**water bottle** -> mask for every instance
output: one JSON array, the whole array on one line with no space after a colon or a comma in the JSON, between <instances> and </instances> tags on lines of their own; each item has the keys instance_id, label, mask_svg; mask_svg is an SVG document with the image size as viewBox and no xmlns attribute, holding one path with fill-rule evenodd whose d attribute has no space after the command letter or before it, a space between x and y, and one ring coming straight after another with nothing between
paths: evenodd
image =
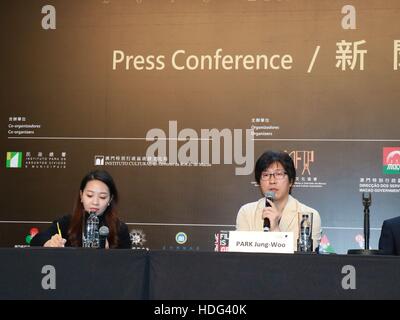
<instances>
[{"instance_id":1,"label":"water bottle","mask_svg":"<svg viewBox=\"0 0 400 320\"><path fill-rule=\"evenodd\" d=\"M302 214L301 217L300 228L299 232L298 245L298 252L312 252L313 245L312 234L312 225L309 214Z\"/></svg>"},{"instance_id":2,"label":"water bottle","mask_svg":"<svg viewBox=\"0 0 400 320\"><path fill-rule=\"evenodd\" d=\"M84 234L82 244L83 242L83 247L94 248L99 248L100 244L99 233L99 220L96 214L97 213L91 212L87 220L86 227L86 237Z\"/></svg>"}]
</instances>

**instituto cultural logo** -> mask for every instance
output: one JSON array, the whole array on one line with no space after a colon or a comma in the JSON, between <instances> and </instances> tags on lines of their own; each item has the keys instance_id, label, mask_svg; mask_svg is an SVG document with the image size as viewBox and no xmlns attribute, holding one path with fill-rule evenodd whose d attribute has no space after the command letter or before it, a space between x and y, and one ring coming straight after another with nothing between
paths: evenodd
<instances>
[{"instance_id":1,"label":"instituto cultural logo","mask_svg":"<svg viewBox=\"0 0 400 320\"><path fill-rule=\"evenodd\" d=\"M104 164L104 156L100 155L95 155L95 160L94 162L95 166L103 166Z\"/></svg>"}]
</instances>

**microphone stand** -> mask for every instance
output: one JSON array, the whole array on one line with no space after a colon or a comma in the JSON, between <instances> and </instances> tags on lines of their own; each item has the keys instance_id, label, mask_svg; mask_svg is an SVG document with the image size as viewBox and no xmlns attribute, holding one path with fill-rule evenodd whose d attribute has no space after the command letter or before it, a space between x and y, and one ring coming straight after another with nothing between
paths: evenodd
<instances>
[{"instance_id":1,"label":"microphone stand","mask_svg":"<svg viewBox=\"0 0 400 320\"><path fill-rule=\"evenodd\" d=\"M364 249L354 249L348 250L348 254L369 255L374 255L379 254L379 250L373 250L369 249L370 226L370 213L369 208L371 204L371 192L370 194L369 192L367 196L364 192L362 195L362 200L364 208Z\"/></svg>"},{"instance_id":2,"label":"microphone stand","mask_svg":"<svg viewBox=\"0 0 400 320\"><path fill-rule=\"evenodd\" d=\"M364 245L364 249L367 250L369 249L369 245L370 227L370 217L369 212L370 214L369 207L371 203L371 194L369 194L369 198L365 199L363 196L364 214L364 240L365 238Z\"/></svg>"}]
</instances>

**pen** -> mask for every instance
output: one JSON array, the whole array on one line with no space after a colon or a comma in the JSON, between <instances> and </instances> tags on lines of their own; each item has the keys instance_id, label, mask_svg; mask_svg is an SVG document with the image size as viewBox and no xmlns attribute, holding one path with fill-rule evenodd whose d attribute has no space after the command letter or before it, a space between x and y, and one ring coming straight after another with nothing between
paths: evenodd
<instances>
[{"instance_id":1,"label":"pen","mask_svg":"<svg viewBox=\"0 0 400 320\"><path fill-rule=\"evenodd\" d=\"M58 233L60 236L61 238L62 236L61 232L58 221L57 223L57 227Z\"/></svg>"}]
</instances>

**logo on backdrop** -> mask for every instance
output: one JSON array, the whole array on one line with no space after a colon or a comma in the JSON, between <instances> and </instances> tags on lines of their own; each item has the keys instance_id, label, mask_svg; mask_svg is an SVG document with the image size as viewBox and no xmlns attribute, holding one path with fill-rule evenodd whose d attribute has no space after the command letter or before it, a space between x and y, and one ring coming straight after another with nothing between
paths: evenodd
<instances>
[{"instance_id":1,"label":"logo on backdrop","mask_svg":"<svg viewBox=\"0 0 400 320\"><path fill-rule=\"evenodd\" d=\"M106 163L104 162L105 158L104 156L96 155L95 154L95 159L94 163L95 161L94 165L96 166L100 166L100 165L102 166Z\"/></svg>"},{"instance_id":2,"label":"logo on backdrop","mask_svg":"<svg viewBox=\"0 0 400 320\"><path fill-rule=\"evenodd\" d=\"M25 244L15 244L14 247L17 248L22 248L29 247L32 239L38 232L39 234L39 229L37 227L33 227L31 228L30 228L29 232L30 233L25 236Z\"/></svg>"},{"instance_id":3,"label":"logo on backdrop","mask_svg":"<svg viewBox=\"0 0 400 320\"><path fill-rule=\"evenodd\" d=\"M22 166L22 152L7 152L6 159L6 168L21 168Z\"/></svg>"},{"instance_id":4,"label":"logo on backdrop","mask_svg":"<svg viewBox=\"0 0 400 320\"><path fill-rule=\"evenodd\" d=\"M175 237L175 239L178 244L182 244L186 243L188 238L186 234L187 233L182 232L178 232Z\"/></svg>"},{"instance_id":5,"label":"logo on backdrop","mask_svg":"<svg viewBox=\"0 0 400 320\"><path fill-rule=\"evenodd\" d=\"M326 254L335 253L335 251L333 247L332 247L328 238L326 235L323 235L321 239L319 247L319 251L317 251L321 254Z\"/></svg>"},{"instance_id":6,"label":"logo on backdrop","mask_svg":"<svg viewBox=\"0 0 400 320\"><path fill-rule=\"evenodd\" d=\"M188 236L185 232L181 232L181 231L176 233L174 238L175 242L174 244L167 244L163 245L162 249L164 250L183 251L198 251L200 250L200 246L194 246L188 242L189 238Z\"/></svg>"},{"instance_id":7,"label":"logo on backdrop","mask_svg":"<svg viewBox=\"0 0 400 320\"><path fill-rule=\"evenodd\" d=\"M39 234L39 229L35 227L32 227L29 232L29 233L25 238L25 240L26 244L30 245L31 240L38 232Z\"/></svg>"},{"instance_id":8,"label":"logo on backdrop","mask_svg":"<svg viewBox=\"0 0 400 320\"><path fill-rule=\"evenodd\" d=\"M360 177L359 192L368 192L391 193L400 193L400 177L392 176L388 177L388 176L369 176L365 177ZM400 147L384 147L383 150L382 167L382 171L384 175L389 175L400 174Z\"/></svg>"},{"instance_id":9,"label":"logo on backdrop","mask_svg":"<svg viewBox=\"0 0 400 320\"><path fill-rule=\"evenodd\" d=\"M136 156L126 154L122 155L118 155L114 154L115 155L94 155L94 166L115 166L119 167L132 166L151 166L160 165L168 160L166 158L158 157L149 157L140 155Z\"/></svg>"},{"instance_id":10,"label":"logo on backdrop","mask_svg":"<svg viewBox=\"0 0 400 320\"><path fill-rule=\"evenodd\" d=\"M24 153L20 151L16 152L12 151L8 151L6 155L6 168L14 168L37 169L66 169L66 156L67 156L66 152L62 152L58 154L54 152L31 152L29 151Z\"/></svg>"},{"instance_id":11,"label":"logo on backdrop","mask_svg":"<svg viewBox=\"0 0 400 320\"><path fill-rule=\"evenodd\" d=\"M320 188L324 187L328 184L322 181L317 175L315 175L312 169L312 166L316 160L316 154L315 150L291 150L293 151L284 150L289 154L293 160L296 169L297 175L294 187L309 188Z\"/></svg>"},{"instance_id":12,"label":"logo on backdrop","mask_svg":"<svg viewBox=\"0 0 400 320\"><path fill-rule=\"evenodd\" d=\"M301 171L301 175L305 175L305 173L309 176L311 175L310 166L312 165L310 164L314 162L314 150L305 150L297 151L299 150L296 150L289 152L289 154L293 160L296 170L300 176L300 169Z\"/></svg>"},{"instance_id":13,"label":"logo on backdrop","mask_svg":"<svg viewBox=\"0 0 400 320\"><path fill-rule=\"evenodd\" d=\"M229 245L229 231L223 230L222 230L217 233L215 233L214 238L215 239L214 244L214 251L221 252L223 252L228 251Z\"/></svg>"},{"instance_id":14,"label":"logo on backdrop","mask_svg":"<svg viewBox=\"0 0 400 320\"><path fill-rule=\"evenodd\" d=\"M130 231L130 238L132 246L132 249L141 248L145 247L144 246L144 244L147 240L145 238L145 233L141 230L136 230L134 229Z\"/></svg>"},{"instance_id":15,"label":"logo on backdrop","mask_svg":"<svg viewBox=\"0 0 400 320\"><path fill-rule=\"evenodd\" d=\"M400 147L384 147L383 150L383 173L386 174L400 174Z\"/></svg>"}]
</instances>

